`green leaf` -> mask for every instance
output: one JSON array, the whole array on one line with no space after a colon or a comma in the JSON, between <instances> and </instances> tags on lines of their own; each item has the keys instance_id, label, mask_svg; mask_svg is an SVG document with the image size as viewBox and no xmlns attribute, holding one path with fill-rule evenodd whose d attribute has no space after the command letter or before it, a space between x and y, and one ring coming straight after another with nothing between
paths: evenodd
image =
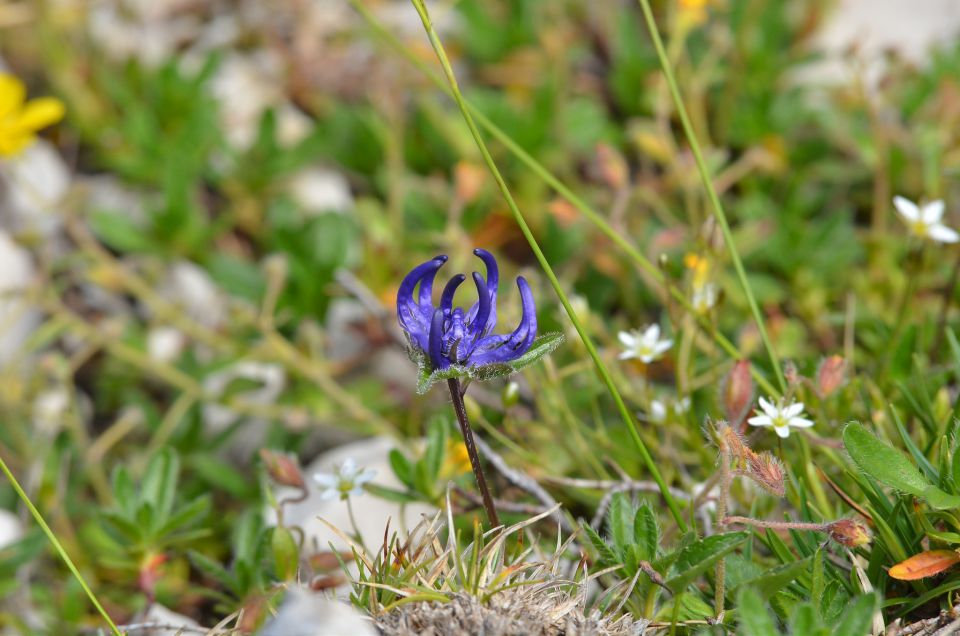
<instances>
[{"instance_id":1,"label":"green leaf","mask_svg":"<svg viewBox=\"0 0 960 636\"><path fill-rule=\"evenodd\" d=\"M872 620L877 604L876 596L872 593L859 596L853 602L848 604L840 619L833 628L832 636L865 636L871 633Z\"/></svg>"},{"instance_id":2,"label":"green leaf","mask_svg":"<svg viewBox=\"0 0 960 636\"><path fill-rule=\"evenodd\" d=\"M129 474L125 468L121 466L114 471L113 478L113 493L116 505L121 509L126 516L132 518L138 503L137 497L133 482Z\"/></svg>"},{"instance_id":3,"label":"green leaf","mask_svg":"<svg viewBox=\"0 0 960 636\"><path fill-rule=\"evenodd\" d=\"M748 586L758 591L762 599L766 600L795 580L800 573L806 570L811 560L807 558L778 566L769 570L758 576L749 578L739 583L735 589L739 589L743 587Z\"/></svg>"},{"instance_id":4,"label":"green leaf","mask_svg":"<svg viewBox=\"0 0 960 636\"><path fill-rule=\"evenodd\" d=\"M412 467L411 463L402 452L397 449L392 449L388 456L391 467L400 482L408 487L412 487Z\"/></svg>"},{"instance_id":5,"label":"green leaf","mask_svg":"<svg viewBox=\"0 0 960 636\"><path fill-rule=\"evenodd\" d=\"M778 636L778 631L765 603L758 593L750 587L745 587L739 592L737 604L739 617L739 633L743 636Z\"/></svg>"},{"instance_id":6,"label":"green leaf","mask_svg":"<svg viewBox=\"0 0 960 636\"><path fill-rule=\"evenodd\" d=\"M411 347L408 351L409 357L418 365L418 377L417 394L424 394L433 384L442 380L453 379L484 381L511 375L536 362L554 350L563 342L564 336L559 331L539 335L527 352L519 358L508 363L485 365L476 367L453 365L445 369L432 371L427 357L423 352Z\"/></svg>"},{"instance_id":7,"label":"green leaf","mask_svg":"<svg viewBox=\"0 0 960 636\"><path fill-rule=\"evenodd\" d=\"M680 550L674 565L675 574L666 580L667 587L677 594L709 568L718 560L735 549L747 540L750 535L746 532L735 532L715 535L699 540Z\"/></svg>"},{"instance_id":8,"label":"green leaf","mask_svg":"<svg viewBox=\"0 0 960 636\"><path fill-rule=\"evenodd\" d=\"M618 564L620 561L615 553L593 528L584 522L582 526L587 536L594 548L597 552L599 557L598 562L602 567L606 567Z\"/></svg>"},{"instance_id":9,"label":"green leaf","mask_svg":"<svg viewBox=\"0 0 960 636\"><path fill-rule=\"evenodd\" d=\"M90 219L91 226L95 234L108 246L120 252L148 252L154 249L150 231L139 226L129 214L101 211L93 214Z\"/></svg>"},{"instance_id":10,"label":"green leaf","mask_svg":"<svg viewBox=\"0 0 960 636\"><path fill-rule=\"evenodd\" d=\"M390 501L401 503L408 503L421 500L420 499L408 493L372 483L368 483L363 486L365 491L374 496Z\"/></svg>"},{"instance_id":11,"label":"green leaf","mask_svg":"<svg viewBox=\"0 0 960 636\"><path fill-rule=\"evenodd\" d=\"M632 545L634 537L634 512L631 504L625 493L619 492L614 494L611 500L607 518L607 529L617 553L623 556L627 547Z\"/></svg>"},{"instance_id":12,"label":"green leaf","mask_svg":"<svg viewBox=\"0 0 960 636\"><path fill-rule=\"evenodd\" d=\"M924 499L935 509L944 509L960 507L960 496L950 495L929 482L905 454L881 441L863 426L857 423L850 423L844 428L843 437L846 450L858 467L870 476L884 484L898 490Z\"/></svg>"},{"instance_id":13,"label":"green leaf","mask_svg":"<svg viewBox=\"0 0 960 636\"><path fill-rule=\"evenodd\" d=\"M822 625L821 625L815 609L810 603L801 603L796 606L790 620L790 633L799 636L799 635L818 636L822 631Z\"/></svg>"},{"instance_id":14,"label":"green leaf","mask_svg":"<svg viewBox=\"0 0 960 636\"><path fill-rule=\"evenodd\" d=\"M430 421L427 433L427 444L424 458L427 468L427 475L431 486L438 479L446 451L447 439L447 421L441 417L436 417Z\"/></svg>"},{"instance_id":15,"label":"green leaf","mask_svg":"<svg viewBox=\"0 0 960 636\"><path fill-rule=\"evenodd\" d=\"M141 485L143 499L152 505L156 513L157 518L162 523L171 512L176 492L176 488L179 472L179 460L172 448L165 448L152 458L149 463Z\"/></svg>"},{"instance_id":16,"label":"green leaf","mask_svg":"<svg viewBox=\"0 0 960 636\"><path fill-rule=\"evenodd\" d=\"M640 555L641 560L651 561L656 559L659 542L659 528L655 514L645 501L637 510L634 520L634 542L639 545L641 550Z\"/></svg>"}]
</instances>

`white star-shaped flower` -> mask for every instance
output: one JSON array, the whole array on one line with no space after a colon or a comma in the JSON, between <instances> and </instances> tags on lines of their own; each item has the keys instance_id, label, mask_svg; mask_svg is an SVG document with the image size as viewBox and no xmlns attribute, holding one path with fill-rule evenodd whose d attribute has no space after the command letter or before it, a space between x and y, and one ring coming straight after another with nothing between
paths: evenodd
<instances>
[{"instance_id":1,"label":"white star-shaped flower","mask_svg":"<svg viewBox=\"0 0 960 636\"><path fill-rule=\"evenodd\" d=\"M804 410L804 403L796 402L784 406L781 399L775 404L760 397L759 404L764 414L749 418L748 423L753 426L763 427L772 426L777 435L782 438L787 438L789 434L789 427L806 428L813 426L814 422L801 416Z\"/></svg>"},{"instance_id":2,"label":"white star-shaped flower","mask_svg":"<svg viewBox=\"0 0 960 636\"><path fill-rule=\"evenodd\" d=\"M943 200L936 200L919 206L915 203L901 196L895 196L893 202L898 212L912 233L918 237L944 243L955 243L960 241L960 235L954 230L944 225L941 221L945 210L945 206Z\"/></svg>"},{"instance_id":3,"label":"white star-shaped flower","mask_svg":"<svg viewBox=\"0 0 960 636\"><path fill-rule=\"evenodd\" d=\"M620 359L638 359L647 365L660 357L671 348L673 341L669 339L662 339L659 325L651 324L642 331L638 330L624 331L619 332L618 339L626 349L618 355Z\"/></svg>"},{"instance_id":4,"label":"white star-shaped flower","mask_svg":"<svg viewBox=\"0 0 960 636\"><path fill-rule=\"evenodd\" d=\"M364 485L372 480L376 475L376 470L365 468L359 468L353 458L347 458L341 463L335 466L333 474L327 473L317 473L312 476L314 480L323 490L320 498L327 500L338 498L344 500L351 496L358 496L364 493Z\"/></svg>"}]
</instances>

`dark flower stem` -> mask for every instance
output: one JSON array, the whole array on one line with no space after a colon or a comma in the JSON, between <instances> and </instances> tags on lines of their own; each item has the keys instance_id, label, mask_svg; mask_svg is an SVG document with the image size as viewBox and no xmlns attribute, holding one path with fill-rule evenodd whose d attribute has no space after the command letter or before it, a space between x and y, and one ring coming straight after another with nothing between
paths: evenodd
<instances>
[{"instance_id":1,"label":"dark flower stem","mask_svg":"<svg viewBox=\"0 0 960 636\"><path fill-rule=\"evenodd\" d=\"M486 482L475 443L473 434L466 411L460 381L456 378L451 378L447 381L457 418L475 477L483 502L489 522L494 528L501 525L494 503Z\"/></svg>"}]
</instances>

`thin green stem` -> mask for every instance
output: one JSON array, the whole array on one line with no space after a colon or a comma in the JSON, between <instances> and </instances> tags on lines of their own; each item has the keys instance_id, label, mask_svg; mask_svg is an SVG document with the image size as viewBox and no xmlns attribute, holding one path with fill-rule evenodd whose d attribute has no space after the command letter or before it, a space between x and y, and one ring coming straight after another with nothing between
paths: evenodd
<instances>
[{"instance_id":1,"label":"thin green stem","mask_svg":"<svg viewBox=\"0 0 960 636\"><path fill-rule=\"evenodd\" d=\"M96 597L58 539L6 464L2 457L0 457L0 469L5 475L20 498L55 549L62 560L75 578L94 606L110 627L115 636L124 636L121 632Z\"/></svg>"},{"instance_id":2,"label":"thin green stem","mask_svg":"<svg viewBox=\"0 0 960 636\"><path fill-rule=\"evenodd\" d=\"M732 342L712 327L708 319L694 311L690 301L682 291L666 279L660 269L652 263L620 232L615 229L597 212L526 151L468 100L460 96L477 123L537 176L580 211L592 224L619 247L647 274L666 290L686 311L695 316L700 327L710 334L721 348L736 361L744 358ZM382 39L386 43L420 71L439 88L452 97L454 93L445 80L431 69L423 60L410 52L404 44L382 25L359 0L348 0ZM751 366L751 372L757 382L767 394L776 397L781 393L756 369Z\"/></svg>"},{"instance_id":3,"label":"thin green stem","mask_svg":"<svg viewBox=\"0 0 960 636\"><path fill-rule=\"evenodd\" d=\"M598 372L614 400L646 467L655 481L679 528L685 532L687 528L683 515L639 434L634 421L622 397L617 389L592 340L585 330L570 303L549 263L545 257L511 194L505 181L492 158L465 102L443 46L432 24L423 0L411 0L420 16L432 46L442 66L453 96L485 162L500 190L515 220L526 239L595 364Z\"/></svg>"},{"instance_id":4,"label":"thin green stem","mask_svg":"<svg viewBox=\"0 0 960 636\"><path fill-rule=\"evenodd\" d=\"M744 267L733 239L727 218L715 188L694 130L691 123L665 50L648 0L638 0L648 29L659 59L666 82L683 129L688 142L717 221L720 227L733 264L745 294L749 306L782 392L786 392L787 386L779 359L767 332L763 318L746 275Z\"/></svg>"}]
</instances>

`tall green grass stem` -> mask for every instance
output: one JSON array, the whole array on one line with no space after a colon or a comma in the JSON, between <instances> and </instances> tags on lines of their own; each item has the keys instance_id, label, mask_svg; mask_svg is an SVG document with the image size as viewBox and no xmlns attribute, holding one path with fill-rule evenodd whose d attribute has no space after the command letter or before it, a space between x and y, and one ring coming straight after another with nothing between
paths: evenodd
<instances>
[{"instance_id":1,"label":"tall green grass stem","mask_svg":"<svg viewBox=\"0 0 960 636\"><path fill-rule=\"evenodd\" d=\"M49 540L60 557L77 581L94 606L110 627L115 636L124 636L100 603L56 536L48 525L39 511L34 505L16 478L10 470L4 460L0 456L0 468L9 481L19 497Z\"/></svg>"},{"instance_id":2,"label":"tall green grass stem","mask_svg":"<svg viewBox=\"0 0 960 636\"><path fill-rule=\"evenodd\" d=\"M629 410L614 383L593 342L578 318L549 263L545 257L511 194L507 185L491 156L464 100L443 46L433 26L423 0L411 0L419 15L448 81L453 96L486 164L498 186L515 219L585 346L612 397L645 465L655 481L679 528L685 533L687 526L682 514L667 485L648 450L641 438Z\"/></svg>"},{"instance_id":3,"label":"tall green grass stem","mask_svg":"<svg viewBox=\"0 0 960 636\"><path fill-rule=\"evenodd\" d=\"M677 84L669 59L663 45L650 4L649 0L638 0L675 107L690 148L694 156L698 171L722 233L733 264L745 294L749 306L782 392L786 393L787 387L781 364L767 332L764 320L754 296L741 259L733 239L729 224L702 153Z\"/></svg>"},{"instance_id":4,"label":"tall green grass stem","mask_svg":"<svg viewBox=\"0 0 960 636\"><path fill-rule=\"evenodd\" d=\"M619 247L645 272L664 288L687 312L696 317L697 322L732 359L739 360L744 357L731 341L714 328L707 317L695 312L689 299L681 290L666 279L661 269L652 263L621 233L616 230L595 210L517 143L467 99L461 98L478 124L544 182L570 203L598 229ZM358 0L348 0L382 40L414 66L439 88L453 97L453 92L446 81L436 73L422 60L415 55L392 33ZM779 392L760 371L751 366L751 374L764 391L773 396L780 396Z\"/></svg>"}]
</instances>

